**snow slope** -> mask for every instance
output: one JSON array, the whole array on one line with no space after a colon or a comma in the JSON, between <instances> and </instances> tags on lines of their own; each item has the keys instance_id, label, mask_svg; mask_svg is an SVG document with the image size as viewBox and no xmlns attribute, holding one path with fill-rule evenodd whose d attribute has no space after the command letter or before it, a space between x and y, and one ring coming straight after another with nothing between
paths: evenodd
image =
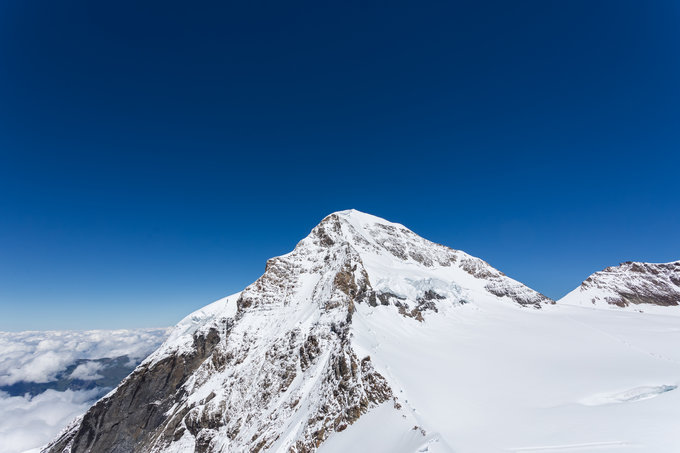
<instances>
[{"instance_id":1,"label":"snow slope","mask_svg":"<svg viewBox=\"0 0 680 453\"><path fill-rule=\"evenodd\" d=\"M185 318L162 347L153 354L113 392L98 403L49 446L48 452L244 452L345 452L350 449L375 452L614 451L680 452L678 384L680 380L680 318L633 312L618 312L555 304L551 300L499 272L480 259L425 240L401 225L352 210L329 215L289 254L269 260L264 275L240 293L224 298Z\"/></svg>"},{"instance_id":2,"label":"snow slope","mask_svg":"<svg viewBox=\"0 0 680 453\"><path fill-rule=\"evenodd\" d=\"M370 353L376 369L384 375L408 412L427 433L422 439L425 445L430 438L439 440L426 451L489 452L514 451L551 452L574 451L649 452L680 452L680 391L675 390L680 381L680 324L678 317L623 311L619 312L558 305L539 311L525 310L478 297L475 302L450 311L444 316L428 316L422 324L395 315L383 307L371 308L359 305L355 334L356 347ZM350 445L361 445L367 433L376 432L385 444L404 435L404 426L391 431L378 419L370 427L368 417L356 423L363 428L334 434L319 448L322 453L341 453ZM409 443L401 448L378 448L372 451L415 452Z\"/></svg>"}]
</instances>

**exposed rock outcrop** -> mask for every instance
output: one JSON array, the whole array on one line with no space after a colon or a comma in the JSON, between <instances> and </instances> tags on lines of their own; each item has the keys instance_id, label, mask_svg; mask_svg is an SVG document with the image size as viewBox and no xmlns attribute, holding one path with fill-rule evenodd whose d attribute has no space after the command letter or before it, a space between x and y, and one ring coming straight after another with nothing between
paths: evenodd
<instances>
[{"instance_id":1,"label":"exposed rock outcrop","mask_svg":"<svg viewBox=\"0 0 680 453\"><path fill-rule=\"evenodd\" d=\"M651 305L668 307L680 305L680 261L665 263L653 263L633 262L629 261L616 266L609 267L590 276L576 289L560 300L560 303L586 305L596 305L600 304L620 307L647 306Z\"/></svg>"}]
</instances>

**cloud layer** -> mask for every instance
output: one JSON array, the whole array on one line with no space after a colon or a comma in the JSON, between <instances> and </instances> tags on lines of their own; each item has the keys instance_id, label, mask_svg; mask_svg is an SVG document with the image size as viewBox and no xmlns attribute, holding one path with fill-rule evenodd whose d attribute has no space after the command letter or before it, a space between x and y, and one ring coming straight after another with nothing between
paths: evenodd
<instances>
[{"instance_id":1,"label":"cloud layer","mask_svg":"<svg viewBox=\"0 0 680 453\"><path fill-rule=\"evenodd\" d=\"M0 392L0 448L0 453L17 453L46 444L75 417L84 413L91 404L100 395L101 389L75 391L67 390L63 392L48 390L34 397L26 396L10 396L4 392Z\"/></svg>"},{"instance_id":2,"label":"cloud layer","mask_svg":"<svg viewBox=\"0 0 680 453\"><path fill-rule=\"evenodd\" d=\"M53 381L57 375L80 359L95 359L128 356L133 364L137 364L158 347L168 334L169 329L134 329L136 330L22 332L18 333L0 332L0 386L9 386L18 382L44 383ZM83 413L101 396L109 389L99 387L92 389L75 391L71 389L60 391L49 389L32 397L28 394L16 396L0 391L0 453L18 453L32 450L49 442L72 420ZM85 362L76 366L70 374L71 379L95 380L101 377L102 364L98 362Z\"/></svg>"},{"instance_id":3,"label":"cloud layer","mask_svg":"<svg viewBox=\"0 0 680 453\"><path fill-rule=\"evenodd\" d=\"M117 357L127 355L133 361L138 362L157 348L167 335L167 329L135 329L108 331L101 330L85 331L57 331L35 332L0 332L0 386L11 385L20 381L42 383L54 380L57 373L74 363L78 359L93 359L109 357Z\"/></svg>"}]
</instances>

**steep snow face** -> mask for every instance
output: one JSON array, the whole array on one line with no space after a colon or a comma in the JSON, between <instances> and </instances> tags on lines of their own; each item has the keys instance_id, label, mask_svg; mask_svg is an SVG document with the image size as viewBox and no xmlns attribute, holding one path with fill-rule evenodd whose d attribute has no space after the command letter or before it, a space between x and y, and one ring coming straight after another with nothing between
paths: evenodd
<instances>
[{"instance_id":1,"label":"steep snow face","mask_svg":"<svg viewBox=\"0 0 680 453\"><path fill-rule=\"evenodd\" d=\"M429 319L454 315L462 307L477 307L489 303L529 312L553 301L499 272L480 259L425 240L404 227L351 209L327 216L291 253L268 260L264 275L240 293L224 298L182 319L165 344L137 368L123 383L72 425L46 451L75 453L91 451L142 452L313 451L333 433L346 430L371 409L378 409L403 423L418 424L412 413L405 409L384 374L389 369L384 360L381 372L375 368L365 318L377 310L384 319L384 326L400 329L404 321L410 328L424 329Z\"/></svg>"},{"instance_id":2,"label":"steep snow face","mask_svg":"<svg viewBox=\"0 0 680 453\"><path fill-rule=\"evenodd\" d=\"M653 263L631 262L622 263L618 266L609 267L590 276L577 288L558 301L563 304L601 307L624 308L639 310L660 310L654 307L672 307L680 305L680 261L666 263ZM678 310L669 311L664 310L668 313Z\"/></svg>"}]
</instances>

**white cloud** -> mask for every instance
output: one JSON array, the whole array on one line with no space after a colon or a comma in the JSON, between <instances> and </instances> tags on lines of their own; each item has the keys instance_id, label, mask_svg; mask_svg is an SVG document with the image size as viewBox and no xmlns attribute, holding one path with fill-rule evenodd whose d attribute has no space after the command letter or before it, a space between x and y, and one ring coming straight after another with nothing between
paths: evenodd
<instances>
[{"instance_id":1,"label":"white cloud","mask_svg":"<svg viewBox=\"0 0 680 453\"><path fill-rule=\"evenodd\" d=\"M104 367L101 363L95 362L87 362L78 365L71 373L70 378L74 379L87 380L95 380L103 378L103 376L97 372L100 372Z\"/></svg>"},{"instance_id":2,"label":"white cloud","mask_svg":"<svg viewBox=\"0 0 680 453\"><path fill-rule=\"evenodd\" d=\"M69 390L62 392L48 390L34 397L26 396L12 396L0 391L0 441L0 453L16 453L42 446L51 440L74 418L85 412L100 393L100 388L86 391L73 391Z\"/></svg>"},{"instance_id":3,"label":"white cloud","mask_svg":"<svg viewBox=\"0 0 680 453\"><path fill-rule=\"evenodd\" d=\"M167 335L169 329L137 329L108 331L97 330L91 331L58 331L36 332L0 332L0 385L10 385L22 381L41 383L53 381L58 373L79 359L95 359L128 355L133 363L141 360L157 348Z\"/></svg>"},{"instance_id":4,"label":"white cloud","mask_svg":"<svg viewBox=\"0 0 680 453\"><path fill-rule=\"evenodd\" d=\"M16 333L0 332L0 386L13 384L21 381L43 383L53 381L56 375L80 359L112 358L128 355L133 363L138 363L159 346L169 333L169 329L134 329L136 330L22 332ZM106 389L98 388L84 391L64 391L48 390L36 396L12 396L0 390L0 453L38 452L38 448L55 438L62 429L76 417L84 413ZM104 367L95 361L79 364L71 373L71 377L86 380L93 380L99 378L98 372Z\"/></svg>"}]
</instances>

